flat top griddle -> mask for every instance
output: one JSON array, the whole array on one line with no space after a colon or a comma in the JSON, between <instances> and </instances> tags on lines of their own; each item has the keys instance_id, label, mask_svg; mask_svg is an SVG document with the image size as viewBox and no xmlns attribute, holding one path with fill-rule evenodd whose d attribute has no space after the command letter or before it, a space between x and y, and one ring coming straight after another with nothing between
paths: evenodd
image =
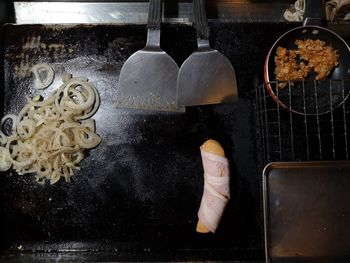
<instances>
[{"instance_id":1,"label":"flat top griddle","mask_svg":"<svg viewBox=\"0 0 350 263\"><path fill-rule=\"evenodd\" d=\"M120 70L126 58L145 44L145 28L140 26L75 26L7 25L2 28L4 65L3 113L18 113L25 103L25 96L34 95L33 80L28 71L33 64L45 62L55 68L56 78L52 86L57 88L64 73L68 72L76 76L86 76L97 88L101 97L101 106L96 115L97 131L103 139L101 145L91 151L81 164L81 171L77 171L71 184L61 181L54 185L37 185L32 175L20 176L10 171L0 176L1 206L0 225L2 254L86 251L107 251L119 254L123 251L132 251L130 259L140 259L136 254L161 255L158 259L171 259L191 257L223 259L248 254L253 258L261 252L262 245L259 227L261 223L258 179L256 173L254 149L249 142L254 141L250 128L251 111L248 100L243 98L236 104L196 107L188 108L186 113L170 113L122 109L115 107L116 86ZM213 235L200 235L195 232L197 214L203 186L203 171L198 147L208 138L216 139L223 145L232 168L232 197L217 233ZM180 64L195 48L195 38L191 27L165 27L162 37L163 46Z\"/></svg>"},{"instance_id":2,"label":"flat top griddle","mask_svg":"<svg viewBox=\"0 0 350 263\"><path fill-rule=\"evenodd\" d=\"M2 53L4 63L1 94L3 113L17 113L25 103L25 96L34 94L33 79L28 73L29 66L43 61L55 68L56 78L52 86L56 88L65 71L77 76L86 76L98 88L101 98L101 106L96 115L97 131L102 138L102 143L90 152L81 164L81 171L77 171L71 184L61 181L54 185L38 185L30 175L20 176L12 172L4 173L0 175L0 261L29 262L54 257L58 253L63 253L62 261L73 259L123 260L244 259L263 259L263 237L261 183L261 174L257 167L253 109L250 100L245 94L256 86L262 78L260 71L264 55L273 40L262 37L274 27L276 36L286 30L288 26L264 24L258 27L251 24L212 24L212 46L228 57L234 65L238 78L240 99L234 104L189 107L185 113L170 113L120 109L115 108L116 86L120 70L124 62L130 55L144 46L146 37L145 26L83 25L6 25L1 29ZM203 175L199 147L208 138L217 139L224 147L232 169L231 189L232 197L216 234L200 235L195 232L197 214L203 187ZM179 65L196 49L194 32L191 27L165 25L162 34L162 48L175 59ZM81 258L74 252L80 252Z\"/></svg>"}]
</instances>

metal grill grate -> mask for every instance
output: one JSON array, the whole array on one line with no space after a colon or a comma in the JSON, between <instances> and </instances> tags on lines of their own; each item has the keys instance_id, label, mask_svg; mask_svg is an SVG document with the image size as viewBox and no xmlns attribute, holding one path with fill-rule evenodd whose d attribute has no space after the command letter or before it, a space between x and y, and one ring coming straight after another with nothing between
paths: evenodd
<instances>
[{"instance_id":1,"label":"metal grill grate","mask_svg":"<svg viewBox=\"0 0 350 263\"><path fill-rule=\"evenodd\" d=\"M254 102L255 109L258 144L258 154L260 168L262 168L268 163L274 161L294 161L329 160L349 160L349 154L348 143L350 139L348 132L350 128L347 122L350 118L350 101L348 98L348 89L350 86L350 80L334 80L321 82L311 81L303 81L286 84L284 93L288 92L288 98L284 98L288 106L282 105L276 102L271 93L272 89L278 98L279 88L273 89L273 87L278 87L279 83L275 81L263 84L256 88ZM322 114L319 112L321 99L325 100L328 96L328 104L329 110ZM302 104L301 108L303 112L300 114L293 112L293 106L297 102ZM334 90L338 90L341 103L334 105ZM307 104L312 100L306 96L313 96L313 114L306 114L311 106ZM293 88L297 86L303 91L297 96L293 93ZM321 98L319 90L323 93Z\"/></svg>"}]
</instances>

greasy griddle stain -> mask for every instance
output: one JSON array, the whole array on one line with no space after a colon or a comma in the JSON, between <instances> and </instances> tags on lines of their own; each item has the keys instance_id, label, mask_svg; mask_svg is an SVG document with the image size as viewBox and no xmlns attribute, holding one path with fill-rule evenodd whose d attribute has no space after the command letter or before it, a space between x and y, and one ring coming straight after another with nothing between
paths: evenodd
<instances>
[{"instance_id":1,"label":"greasy griddle stain","mask_svg":"<svg viewBox=\"0 0 350 263\"><path fill-rule=\"evenodd\" d=\"M25 39L25 41L21 47L22 51L17 56L21 61L20 65L14 65L14 72L18 77L25 78L31 76L31 68L36 64L41 62L33 62L32 57L38 55L41 57L52 57L53 59L57 59L62 56L72 53L78 48L76 43L69 46L63 43L50 43L48 44L41 41L41 35L37 36L33 35L35 36L30 36Z\"/></svg>"}]
</instances>

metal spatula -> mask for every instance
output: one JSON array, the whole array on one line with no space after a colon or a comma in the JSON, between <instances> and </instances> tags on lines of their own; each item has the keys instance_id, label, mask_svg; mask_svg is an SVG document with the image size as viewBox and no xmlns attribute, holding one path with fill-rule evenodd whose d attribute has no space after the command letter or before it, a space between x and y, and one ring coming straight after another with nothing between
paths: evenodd
<instances>
[{"instance_id":1,"label":"metal spatula","mask_svg":"<svg viewBox=\"0 0 350 263\"><path fill-rule=\"evenodd\" d=\"M198 49L188 57L182 65L179 71L177 90L177 103L182 106L201 105L232 102L238 98L237 86L235 72L229 60L217 50L210 48L209 41L209 30L207 24L205 9L205 0L193 0L194 24L197 33Z\"/></svg>"},{"instance_id":2,"label":"metal spatula","mask_svg":"<svg viewBox=\"0 0 350 263\"><path fill-rule=\"evenodd\" d=\"M119 77L117 93L117 107L170 111L184 111L184 108L178 109L176 102L176 91L177 79L179 68L174 60L160 48L160 33L162 10L162 0L149 0L149 11L147 29L148 27L147 41L146 46L129 57L123 66Z\"/></svg>"}]
</instances>

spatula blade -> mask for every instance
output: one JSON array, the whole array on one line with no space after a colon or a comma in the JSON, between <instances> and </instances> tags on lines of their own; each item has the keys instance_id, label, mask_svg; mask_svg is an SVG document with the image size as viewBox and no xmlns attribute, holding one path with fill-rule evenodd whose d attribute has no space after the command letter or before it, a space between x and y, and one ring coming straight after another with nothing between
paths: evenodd
<instances>
[{"instance_id":1,"label":"spatula blade","mask_svg":"<svg viewBox=\"0 0 350 263\"><path fill-rule=\"evenodd\" d=\"M172 111L178 111L183 112L185 108L178 108L176 101L176 86L179 67L170 56L160 49L154 50L144 49L138 51L128 58L128 59L123 66L119 78L116 103L117 107L126 108L132 108L149 110Z\"/></svg>"},{"instance_id":2,"label":"spatula blade","mask_svg":"<svg viewBox=\"0 0 350 263\"><path fill-rule=\"evenodd\" d=\"M235 71L232 65L228 59L218 51L213 49L203 50L192 53L188 59L184 62L179 71L177 93L177 99L178 105L185 106L202 105L224 103L233 102L238 99L238 94Z\"/></svg>"}]
</instances>

